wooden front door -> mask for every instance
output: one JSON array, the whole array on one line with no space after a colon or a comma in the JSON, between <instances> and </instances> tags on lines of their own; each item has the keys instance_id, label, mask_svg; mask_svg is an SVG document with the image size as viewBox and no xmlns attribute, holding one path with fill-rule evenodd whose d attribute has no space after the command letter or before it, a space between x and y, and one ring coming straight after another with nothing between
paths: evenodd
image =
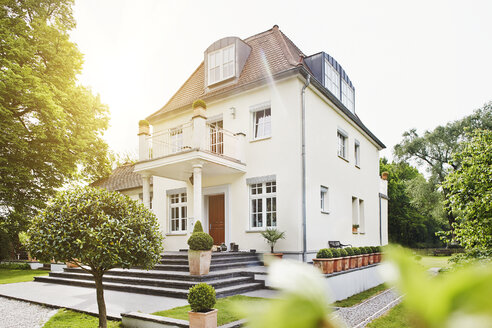
<instances>
[{"instance_id":1,"label":"wooden front door","mask_svg":"<svg viewBox=\"0 0 492 328\"><path fill-rule=\"evenodd\" d=\"M219 245L225 242L225 222L224 199L224 194L219 195L209 196L209 233L214 240L214 245Z\"/></svg>"}]
</instances>

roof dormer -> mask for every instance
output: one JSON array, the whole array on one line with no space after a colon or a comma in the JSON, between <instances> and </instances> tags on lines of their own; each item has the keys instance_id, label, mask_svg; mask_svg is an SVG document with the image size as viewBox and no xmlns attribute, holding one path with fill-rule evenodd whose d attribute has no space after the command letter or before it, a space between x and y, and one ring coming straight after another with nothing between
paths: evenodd
<instances>
[{"instance_id":1,"label":"roof dormer","mask_svg":"<svg viewBox=\"0 0 492 328\"><path fill-rule=\"evenodd\" d=\"M251 52L251 47L237 37L226 37L215 42L207 48L204 54L205 74L205 89L213 88L223 83L236 81L239 77Z\"/></svg>"}]
</instances>

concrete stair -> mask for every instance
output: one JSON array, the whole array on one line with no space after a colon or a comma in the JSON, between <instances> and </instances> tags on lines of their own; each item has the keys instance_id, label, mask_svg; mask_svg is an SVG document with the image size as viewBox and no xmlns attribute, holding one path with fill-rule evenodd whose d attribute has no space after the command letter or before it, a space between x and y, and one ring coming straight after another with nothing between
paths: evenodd
<instances>
[{"instance_id":1,"label":"concrete stair","mask_svg":"<svg viewBox=\"0 0 492 328\"><path fill-rule=\"evenodd\" d=\"M253 273L240 269L245 267L262 265L257 254L244 252L218 253L212 253L211 272L205 276L193 276L188 273L188 261L186 252L163 253L160 263L153 270L131 269L113 269L104 274L103 283L104 289L181 298L187 298L188 289L197 283L205 282L213 286L216 290L217 297L223 297L264 288L264 281L255 281ZM49 276L35 277L35 281L85 287L95 287L92 275L79 268L67 268L62 272L51 272Z\"/></svg>"}]
</instances>

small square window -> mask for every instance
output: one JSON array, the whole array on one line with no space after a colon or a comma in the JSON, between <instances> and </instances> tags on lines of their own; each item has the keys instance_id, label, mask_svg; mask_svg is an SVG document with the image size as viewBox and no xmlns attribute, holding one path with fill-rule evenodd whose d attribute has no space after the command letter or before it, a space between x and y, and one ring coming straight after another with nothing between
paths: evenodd
<instances>
[{"instance_id":1,"label":"small square window","mask_svg":"<svg viewBox=\"0 0 492 328\"><path fill-rule=\"evenodd\" d=\"M329 208L328 203L329 205L328 199L329 201L328 194L328 188L323 186L321 186L320 191L321 208L321 212L327 213L329 212Z\"/></svg>"},{"instance_id":2,"label":"small square window","mask_svg":"<svg viewBox=\"0 0 492 328\"><path fill-rule=\"evenodd\" d=\"M360 145L358 141L356 141L354 146L355 164L358 168L360 165Z\"/></svg>"}]
</instances>

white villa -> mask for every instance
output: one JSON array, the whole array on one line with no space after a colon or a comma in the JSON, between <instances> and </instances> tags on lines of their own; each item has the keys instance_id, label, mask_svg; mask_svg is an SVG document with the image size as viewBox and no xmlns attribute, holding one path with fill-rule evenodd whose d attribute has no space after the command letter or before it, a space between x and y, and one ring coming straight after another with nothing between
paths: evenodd
<instances>
[{"instance_id":1,"label":"white villa","mask_svg":"<svg viewBox=\"0 0 492 328\"><path fill-rule=\"evenodd\" d=\"M323 51L307 57L276 25L271 29L248 38L226 37L211 44L204 52L204 60L170 100L160 109L139 123L139 162L118 168L112 176L95 184L139 198L156 214L166 237L164 243L165 250L187 249L186 242L197 220L201 220L205 231L209 233L217 244L234 242L243 250L255 249L260 252L270 251L260 232L270 227L285 231L286 238L277 243L275 250L287 257L310 261L319 249L328 247L328 240L356 246L383 245L388 243L386 182L379 177L379 153L385 146L361 121L356 113L355 89L347 74L337 61ZM198 98L206 102L206 109L191 106ZM360 225L355 232L352 225Z\"/></svg>"}]
</instances>

